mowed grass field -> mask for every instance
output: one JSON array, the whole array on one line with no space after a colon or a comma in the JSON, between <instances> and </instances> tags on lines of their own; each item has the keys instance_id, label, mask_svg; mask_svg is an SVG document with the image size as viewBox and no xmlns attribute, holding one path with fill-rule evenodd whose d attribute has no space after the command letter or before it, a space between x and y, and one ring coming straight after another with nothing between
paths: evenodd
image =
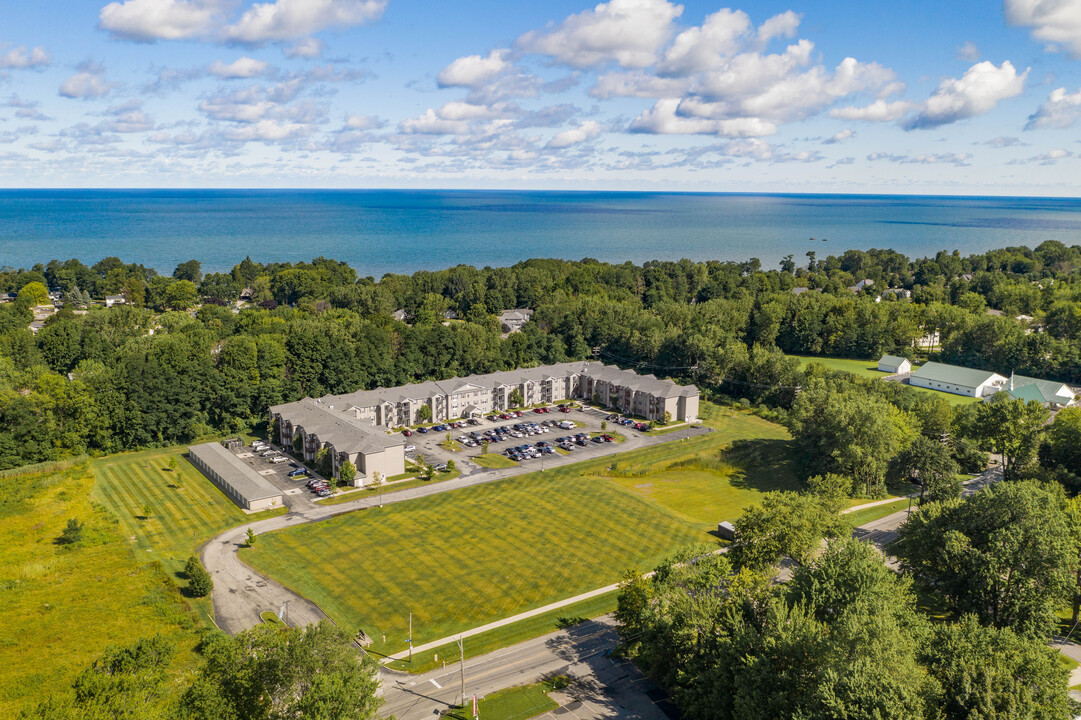
<instances>
[{"instance_id":1,"label":"mowed grass field","mask_svg":"<svg viewBox=\"0 0 1081 720\"><path fill-rule=\"evenodd\" d=\"M175 579L190 555L197 554L200 546L219 532L234 526L285 512L285 508L247 515L185 459L186 446L108 456L90 461L95 478L93 497L118 518L120 530L140 562L158 561ZM209 620L210 600L194 601L204 620ZM169 458L176 458L176 471L169 467Z\"/></svg>"},{"instance_id":2,"label":"mowed grass field","mask_svg":"<svg viewBox=\"0 0 1081 720\"><path fill-rule=\"evenodd\" d=\"M387 654L406 648L409 612L413 612L413 644L421 644L619 581L625 569L648 570L682 545L716 541L709 533L719 520L733 517L768 490L798 487L791 471L786 430L759 418L708 406L706 422L716 431L698 437L522 476L263 535L253 549L242 550L241 558L311 599L350 633L362 628L375 641L374 651ZM718 461L723 448L737 438L746 442L737 455L759 461L746 466ZM672 467L681 461L694 467Z\"/></svg>"},{"instance_id":3,"label":"mowed grass field","mask_svg":"<svg viewBox=\"0 0 1081 720\"><path fill-rule=\"evenodd\" d=\"M100 655L107 644L127 644L141 637L163 635L179 643L182 663L193 658L191 651L197 640L195 614L157 563L138 562L114 517L90 498L94 477L86 466L63 472L0 480L0 718L15 718L18 712L53 693L66 691L74 677ZM76 546L60 546L54 542L72 517L84 524L83 542Z\"/></svg>"}]
</instances>

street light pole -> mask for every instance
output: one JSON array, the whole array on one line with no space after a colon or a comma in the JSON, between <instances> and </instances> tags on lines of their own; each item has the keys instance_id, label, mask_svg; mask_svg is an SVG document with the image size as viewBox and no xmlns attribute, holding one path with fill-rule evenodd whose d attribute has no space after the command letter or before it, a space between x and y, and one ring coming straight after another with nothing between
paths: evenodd
<instances>
[{"instance_id":1,"label":"street light pole","mask_svg":"<svg viewBox=\"0 0 1081 720\"><path fill-rule=\"evenodd\" d=\"M464 692L465 685L464 664L464 648L463 639L460 635L458 642L460 653L460 682L461 704L464 708L465 699Z\"/></svg>"}]
</instances>

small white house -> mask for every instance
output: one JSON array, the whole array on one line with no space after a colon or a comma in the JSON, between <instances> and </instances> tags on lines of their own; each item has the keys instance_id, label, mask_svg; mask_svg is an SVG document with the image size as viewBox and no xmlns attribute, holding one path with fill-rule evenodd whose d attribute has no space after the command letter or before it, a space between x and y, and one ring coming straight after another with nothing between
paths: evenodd
<instances>
[{"instance_id":1,"label":"small white house","mask_svg":"<svg viewBox=\"0 0 1081 720\"><path fill-rule=\"evenodd\" d=\"M878 370L892 374L901 374L910 373L912 369L911 363L905 358L897 356L885 355L878 361Z\"/></svg>"},{"instance_id":2,"label":"small white house","mask_svg":"<svg viewBox=\"0 0 1081 720\"><path fill-rule=\"evenodd\" d=\"M121 295L106 295L105 299L105 303L106 307L112 307L116 305L126 304L125 296Z\"/></svg>"},{"instance_id":3,"label":"small white house","mask_svg":"<svg viewBox=\"0 0 1081 720\"><path fill-rule=\"evenodd\" d=\"M1007 378L994 372L973 369L936 362L928 362L911 374L909 381L911 385L970 397L981 398L1002 390L1004 385L1008 382Z\"/></svg>"}]
</instances>

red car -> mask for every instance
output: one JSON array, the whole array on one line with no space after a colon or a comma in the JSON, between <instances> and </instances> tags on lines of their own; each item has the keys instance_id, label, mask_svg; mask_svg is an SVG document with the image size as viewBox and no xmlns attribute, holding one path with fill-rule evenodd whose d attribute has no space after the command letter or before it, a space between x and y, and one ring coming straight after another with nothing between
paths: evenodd
<instances>
[{"instance_id":1,"label":"red car","mask_svg":"<svg viewBox=\"0 0 1081 720\"><path fill-rule=\"evenodd\" d=\"M412 434L412 430L406 429L402 431L402 434L406 437L411 437L413 433Z\"/></svg>"},{"instance_id":2,"label":"red car","mask_svg":"<svg viewBox=\"0 0 1081 720\"><path fill-rule=\"evenodd\" d=\"M502 419L507 420L511 419L514 416L508 413L504 413L498 416Z\"/></svg>"},{"instance_id":3,"label":"red car","mask_svg":"<svg viewBox=\"0 0 1081 720\"><path fill-rule=\"evenodd\" d=\"M532 411L535 413L540 414L544 412L544 409L542 408L536 408Z\"/></svg>"},{"instance_id":4,"label":"red car","mask_svg":"<svg viewBox=\"0 0 1081 720\"><path fill-rule=\"evenodd\" d=\"M523 412L521 411L517 411L513 413L514 416L519 418L523 416Z\"/></svg>"},{"instance_id":5,"label":"red car","mask_svg":"<svg viewBox=\"0 0 1081 720\"><path fill-rule=\"evenodd\" d=\"M562 407L561 406L560 411L564 413L568 413L572 411L571 410L569 407Z\"/></svg>"}]
</instances>

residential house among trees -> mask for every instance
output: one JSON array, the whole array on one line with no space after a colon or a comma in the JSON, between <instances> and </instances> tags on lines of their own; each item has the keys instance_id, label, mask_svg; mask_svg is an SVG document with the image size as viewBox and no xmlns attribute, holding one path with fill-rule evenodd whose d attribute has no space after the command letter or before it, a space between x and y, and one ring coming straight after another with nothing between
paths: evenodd
<instances>
[{"instance_id":1,"label":"residential house among trees","mask_svg":"<svg viewBox=\"0 0 1081 720\"><path fill-rule=\"evenodd\" d=\"M1069 386L1059 382L1043 380L1019 375L1011 374L1008 385L1003 389L1014 398L1027 401L1035 400L1045 407L1053 407L1057 408L1069 406L1075 404L1075 395Z\"/></svg>"},{"instance_id":2,"label":"residential house among trees","mask_svg":"<svg viewBox=\"0 0 1081 720\"><path fill-rule=\"evenodd\" d=\"M500 313L499 318L500 326L503 332L508 333L518 332L531 318L533 313L533 309L513 309L511 310L504 310Z\"/></svg>"}]
</instances>

